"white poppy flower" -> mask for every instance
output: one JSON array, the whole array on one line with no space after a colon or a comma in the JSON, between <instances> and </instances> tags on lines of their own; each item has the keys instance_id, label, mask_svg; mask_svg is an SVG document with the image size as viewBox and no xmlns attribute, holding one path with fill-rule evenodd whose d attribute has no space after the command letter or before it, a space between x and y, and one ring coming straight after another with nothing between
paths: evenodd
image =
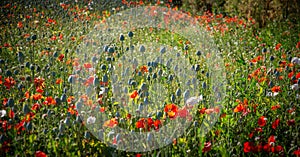
<instances>
[{"instance_id":1,"label":"white poppy flower","mask_svg":"<svg viewBox=\"0 0 300 157\"><path fill-rule=\"evenodd\" d=\"M4 117L6 114L7 113L6 110L0 110L0 117Z\"/></svg>"},{"instance_id":2,"label":"white poppy flower","mask_svg":"<svg viewBox=\"0 0 300 157\"><path fill-rule=\"evenodd\" d=\"M193 106L194 105L198 103L203 100L203 96L201 95L197 97L191 97L186 100L186 104L189 105Z\"/></svg>"},{"instance_id":3,"label":"white poppy flower","mask_svg":"<svg viewBox=\"0 0 300 157\"><path fill-rule=\"evenodd\" d=\"M291 89L295 91L299 89L299 88L298 84L293 84L291 87Z\"/></svg>"},{"instance_id":4,"label":"white poppy flower","mask_svg":"<svg viewBox=\"0 0 300 157\"><path fill-rule=\"evenodd\" d=\"M293 57L291 61L291 63L300 65L300 59L297 57Z\"/></svg>"},{"instance_id":5,"label":"white poppy flower","mask_svg":"<svg viewBox=\"0 0 300 157\"><path fill-rule=\"evenodd\" d=\"M91 124L95 123L96 119L95 117L91 116L87 118L87 124Z\"/></svg>"}]
</instances>

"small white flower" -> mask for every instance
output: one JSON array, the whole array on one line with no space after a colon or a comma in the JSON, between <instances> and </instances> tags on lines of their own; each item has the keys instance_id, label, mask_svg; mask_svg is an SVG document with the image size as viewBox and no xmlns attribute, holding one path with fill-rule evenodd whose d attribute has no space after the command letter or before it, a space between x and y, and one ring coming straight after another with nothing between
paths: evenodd
<instances>
[{"instance_id":1,"label":"small white flower","mask_svg":"<svg viewBox=\"0 0 300 157\"><path fill-rule=\"evenodd\" d=\"M291 61L291 63L300 65L300 59L297 57L293 57Z\"/></svg>"},{"instance_id":2,"label":"small white flower","mask_svg":"<svg viewBox=\"0 0 300 157\"><path fill-rule=\"evenodd\" d=\"M6 110L0 110L0 117L4 117L6 114L7 113Z\"/></svg>"},{"instance_id":3,"label":"small white flower","mask_svg":"<svg viewBox=\"0 0 300 157\"><path fill-rule=\"evenodd\" d=\"M201 95L197 97L191 97L187 99L186 104L189 105L193 106L194 105L198 103L203 100L203 96Z\"/></svg>"},{"instance_id":4,"label":"small white flower","mask_svg":"<svg viewBox=\"0 0 300 157\"><path fill-rule=\"evenodd\" d=\"M103 95L105 92L105 88L104 87L100 87L101 91L100 90L99 95Z\"/></svg>"},{"instance_id":5,"label":"small white flower","mask_svg":"<svg viewBox=\"0 0 300 157\"><path fill-rule=\"evenodd\" d=\"M258 135L256 138L255 136L255 141L261 140L260 139L260 137Z\"/></svg>"},{"instance_id":6,"label":"small white flower","mask_svg":"<svg viewBox=\"0 0 300 157\"><path fill-rule=\"evenodd\" d=\"M269 92L265 95L268 96L274 97L280 93L277 92L273 92L275 93L271 92Z\"/></svg>"},{"instance_id":7,"label":"small white flower","mask_svg":"<svg viewBox=\"0 0 300 157\"><path fill-rule=\"evenodd\" d=\"M87 118L87 124L91 124L95 123L96 119L95 117L91 116Z\"/></svg>"},{"instance_id":8,"label":"small white flower","mask_svg":"<svg viewBox=\"0 0 300 157\"><path fill-rule=\"evenodd\" d=\"M298 84L293 84L291 87L291 89L295 91L299 89L299 88Z\"/></svg>"}]
</instances>

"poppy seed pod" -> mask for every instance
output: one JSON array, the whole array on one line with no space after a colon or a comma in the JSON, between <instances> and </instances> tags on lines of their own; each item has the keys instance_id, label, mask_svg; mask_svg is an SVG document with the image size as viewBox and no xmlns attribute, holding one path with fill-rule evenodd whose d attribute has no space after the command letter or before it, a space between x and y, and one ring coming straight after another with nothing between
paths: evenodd
<instances>
[{"instance_id":1,"label":"poppy seed pod","mask_svg":"<svg viewBox=\"0 0 300 157\"><path fill-rule=\"evenodd\" d=\"M66 102L67 101L67 97L65 93L61 96L61 102Z\"/></svg>"},{"instance_id":2,"label":"poppy seed pod","mask_svg":"<svg viewBox=\"0 0 300 157\"><path fill-rule=\"evenodd\" d=\"M103 132L104 131L100 130L98 132L98 137L101 139L103 139L104 135L103 137Z\"/></svg>"},{"instance_id":3,"label":"poppy seed pod","mask_svg":"<svg viewBox=\"0 0 300 157\"><path fill-rule=\"evenodd\" d=\"M173 94L172 94L170 99L172 103L174 103L176 99L175 95Z\"/></svg>"},{"instance_id":4,"label":"poppy seed pod","mask_svg":"<svg viewBox=\"0 0 300 157\"><path fill-rule=\"evenodd\" d=\"M103 48L103 52L108 52L108 50L109 46L105 45Z\"/></svg>"},{"instance_id":5,"label":"poppy seed pod","mask_svg":"<svg viewBox=\"0 0 300 157\"><path fill-rule=\"evenodd\" d=\"M65 124L64 123L60 123L59 127L59 131L60 133L64 132L65 128Z\"/></svg>"},{"instance_id":6,"label":"poppy seed pod","mask_svg":"<svg viewBox=\"0 0 300 157\"><path fill-rule=\"evenodd\" d=\"M32 35L31 38L32 40L36 40L37 39L37 35Z\"/></svg>"},{"instance_id":7,"label":"poppy seed pod","mask_svg":"<svg viewBox=\"0 0 300 157\"><path fill-rule=\"evenodd\" d=\"M161 47L160 49L160 53L163 54L166 52L166 48L165 47Z\"/></svg>"},{"instance_id":8,"label":"poppy seed pod","mask_svg":"<svg viewBox=\"0 0 300 157\"><path fill-rule=\"evenodd\" d=\"M23 107L22 111L24 112L24 115L27 115L30 111L30 107L29 109L28 104L25 104Z\"/></svg>"},{"instance_id":9,"label":"poppy seed pod","mask_svg":"<svg viewBox=\"0 0 300 157\"><path fill-rule=\"evenodd\" d=\"M175 93L177 97L178 95L178 97L181 96L181 90L182 89L178 88Z\"/></svg>"},{"instance_id":10,"label":"poppy seed pod","mask_svg":"<svg viewBox=\"0 0 300 157\"><path fill-rule=\"evenodd\" d=\"M197 51L196 54L197 56L201 56L202 52L201 54L201 51Z\"/></svg>"},{"instance_id":11,"label":"poppy seed pod","mask_svg":"<svg viewBox=\"0 0 300 157\"><path fill-rule=\"evenodd\" d=\"M6 70L5 74L6 72L6 76L10 77L11 75L12 77L12 72L10 70Z\"/></svg>"},{"instance_id":12,"label":"poppy seed pod","mask_svg":"<svg viewBox=\"0 0 300 157\"><path fill-rule=\"evenodd\" d=\"M116 50L112 47L109 47L108 50L109 53L114 53L115 51Z\"/></svg>"},{"instance_id":13,"label":"poppy seed pod","mask_svg":"<svg viewBox=\"0 0 300 157\"><path fill-rule=\"evenodd\" d=\"M14 105L14 100L11 98L9 98L7 102L7 104L9 107L13 107Z\"/></svg>"},{"instance_id":14,"label":"poppy seed pod","mask_svg":"<svg viewBox=\"0 0 300 157\"><path fill-rule=\"evenodd\" d=\"M157 78L157 74L155 73L153 73L152 76L153 79L156 79Z\"/></svg>"},{"instance_id":15,"label":"poppy seed pod","mask_svg":"<svg viewBox=\"0 0 300 157\"><path fill-rule=\"evenodd\" d=\"M131 39L132 38L134 34L133 33L131 30L129 33L128 31L128 35Z\"/></svg>"},{"instance_id":16,"label":"poppy seed pod","mask_svg":"<svg viewBox=\"0 0 300 157\"><path fill-rule=\"evenodd\" d=\"M26 127L25 127L27 131L31 131L32 129L32 122L30 120L26 125Z\"/></svg>"},{"instance_id":17,"label":"poppy seed pod","mask_svg":"<svg viewBox=\"0 0 300 157\"><path fill-rule=\"evenodd\" d=\"M108 77L105 73L102 78L102 82L108 82Z\"/></svg>"},{"instance_id":18,"label":"poppy seed pod","mask_svg":"<svg viewBox=\"0 0 300 157\"><path fill-rule=\"evenodd\" d=\"M124 41L125 39L124 35L122 33L119 38L120 41Z\"/></svg>"},{"instance_id":19,"label":"poppy seed pod","mask_svg":"<svg viewBox=\"0 0 300 157\"><path fill-rule=\"evenodd\" d=\"M70 126L71 122L70 123L70 118L68 116L64 121L64 123L68 126Z\"/></svg>"},{"instance_id":20,"label":"poppy seed pod","mask_svg":"<svg viewBox=\"0 0 300 157\"><path fill-rule=\"evenodd\" d=\"M189 46L188 45L184 45L184 50L188 50L189 48Z\"/></svg>"},{"instance_id":21,"label":"poppy seed pod","mask_svg":"<svg viewBox=\"0 0 300 157\"><path fill-rule=\"evenodd\" d=\"M139 51L143 53L144 51L145 53L145 49L146 50L144 45L141 45L139 49Z\"/></svg>"},{"instance_id":22,"label":"poppy seed pod","mask_svg":"<svg viewBox=\"0 0 300 157\"><path fill-rule=\"evenodd\" d=\"M22 52L18 52L18 56L17 54L19 63L23 63L24 61L24 54Z\"/></svg>"}]
</instances>

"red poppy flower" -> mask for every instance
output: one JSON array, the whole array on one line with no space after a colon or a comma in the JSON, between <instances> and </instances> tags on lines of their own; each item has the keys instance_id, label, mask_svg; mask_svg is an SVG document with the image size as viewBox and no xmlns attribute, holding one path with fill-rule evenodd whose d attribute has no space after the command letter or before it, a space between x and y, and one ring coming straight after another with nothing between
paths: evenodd
<instances>
[{"instance_id":1,"label":"red poppy flower","mask_svg":"<svg viewBox=\"0 0 300 157\"><path fill-rule=\"evenodd\" d=\"M281 107L278 103L277 105L271 107L271 110L276 110L280 108Z\"/></svg>"},{"instance_id":2,"label":"red poppy flower","mask_svg":"<svg viewBox=\"0 0 300 157\"><path fill-rule=\"evenodd\" d=\"M32 107L31 109L34 110L34 111L39 109L41 105L37 103L35 103Z\"/></svg>"},{"instance_id":3,"label":"red poppy flower","mask_svg":"<svg viewBox=\"0 0 300 157\"><path fill-rule=\"evenodd\" d=\"M36 151L35 153L35 157L47 157L47 156L44 152L40 151Z\"/></svg>"},{"instance_id":4,"label":"red poppy flower","mask_svg":"<svg viewBox=\"0 0 300 157\"><path fill-rule=\"evenodd\" d=\"M294 74L294 71L293 71L288 74L288 78L292 78Z\"/></svg>"},{"instance_id":5,"label":"red poppy flower","mask_svg":"<svg viewBox=\"0 0 300 157\"><path fill-rule=\"evenodd\" d=\"M158 119L156 119L153 124L154 125L154 129L156 130L160 129L159 128L162 124L160 120Z\"/></svg>"},{"instance_id":6,"label":"red poppy flower","mask_svg":"<svg viewBox=\"0 0 300 157\"><path fill-rule=\"evenodd\" d=\"M207 152L211 150L211 142L205 142L204 147L202 150L202 152Z\"/></svg>"},{"instance_id":7,"label":"red poppy flower","mask_svg":"<svg viewBox=\"0 0 300 157\"><path fill-rule=\"evenodd\" d=\"M0 74L0 86L2 83L2 76Z\"/></svg>"},{"instance_id":8,"label":"red poppy flower","mask_svg":"<svg viewBox=\"0 0 300 157\"><path fill-rule=\"evenodd\" d=\"M51 38L52 41L55 41L57 38L54 34Z\"/></svg>"},{"instance_id":9,"label":"red poppy flower","mask_svg":"<svg viewBox=\"0 0 300 157\"><path fill-rule=\"evenodd\" d=\"M95 77L91 76L85 81L84 85L86 86L90 86L89 85L93 84L94 78Z\"/></svg>"},{"instance_id":10,"label":"red poppy flower","mask_svg":"<svg viewBox=\"0 0 300 157\"><path fill-rule=\"evenodd\" d=\"M299 79L300 77L300 72L296 74L296 79Z\"/></svg>"},{"instance_id":11,"label":"red poppy flower","mask_svg":"<svg viewBox=\"0 0 300 157\"><path fill-rule=\"evenodd\" d=\"M42 94L38 93L36 94L35 94L32 96L35 101L36 99L36 101L42 98Z\"/></svg>"},{"instance_id":12,"label":"red poppy flower","mask_svg":"<svg viewBox=\"0 0 300 157\"><path fill-rule=\"evenodd\" d=\"M38 78L34 78L34 83L37 89L39 86L40 88L44 88L45 87L44 84L45 79L44 78L36 77Z\"/></svg>"},{"instance_id":13,"label":"red poppy flower","mask_svg":"<svg viewBox=\"0 0 300 157\"><path fill-rule=\"evenodd\" d=\"M87 69L92 68L92 64L90 63L84 63L84 67Z\"/></svg>"},{"instance_id":14,"label":"red poppy flower","mask_svg":"<svg viewBox=\"0 0 300 157\"><path fill-rule=\"evenodd\" d=\"M55 98L54 100L51 96L50 96L46 98L44 102L44 104L48 105L52 105L50 104L54 105L56 104Z\"/></svg>"},{"instance_id":15,"label":"red poppy flower","mask_svg":"<svg viewBox=\"0 0 300 157\"><path fill-rule=\"evenodd\" d=\"M165 106L164 111L168 114L169 118L174 118L175 117L178 110L178 107L174 104L169 104Z\"/></svg>"},{"instance_id":16,"label":"red poppy flower","mask_svg":"<svg viewBox=\"0 0 300 157\"><path fill-rule=\"evenodd\" d=\"M64 39L63 38L63 34L61 32L59 36L60 40Z\"/></svg>"},{"instance_id":17,"label":"red poppy flower","mask_svg":"<svg viewBox=\"0 0 300 157\"><path fill-rule=\"evenodd\" d=\"M41 93L41 95L44 91L44 90L38 87L36 90L36 92Z\"/></svg>"},{"instance_id":18,"label":"red poppy flower","mask_svg":"<svg viewBox=\"0 0 300 157\"><path fill-rule=\"evenodd\" d=\"M8 90L17 83L16 82L12 77L7 77L6 79L5 77L5 82L3 83L5 87L6 85L6 89L8 89Z\"/></svg>"},{"instance_id":19,"label":"red poppy flower","mask_svg":"<svg viewBox=\"0 0 300 157\"><path fill-rule=\"evenodd\" d=\"M295 125L295 121L296 120L292 119L287 121L287 125L290 126Z\"/></svg>"},{"instance_id":20,"label":"red poppy flower","mask_svg":"<svg viewBox=\"0 0 300 157\"><path fill-rule=\"evenodd\" d=\"M130 94L130 98L135 99L138 95L138 94L137 90L135 90Z\"/></svg>"},{"instance_id":21,"label":"red poppy flower","mask_svg":"<svg viewBox=\"0 0 300 157\"><path fill-rule=\"evenodd\" d=\"M189 114L188 110L185 108L178 110L178 112L177 112L179 117L184 118L188 116Z\"/></svg>"},{"instance_id":22,"label":"red poppy flower","mask_svg":"<svg viewBox=\"0 0 300 157\"><path fill-rule=\"evenodd\" d=\"M142 66L140 69L142 73L147 73L148 71L147 67L146 66Z\"/></svg>"},{"instance_id":23,"label":"red poppy flower","mask_svg":"<svg viewBox=\"0 0 300 157\"><path fill-rule=\"evenodd\" d=\"M275 50L279 50L282 45L279 43L277 45L276 43Z\"/></svg>"},{"instance_id":24,"label":"red poppy flower","mask_svg":"<svg viewBox=\"0 0 300 157\"><path fill-rule=\"evenodd\" d=\"M299 41L296 46L296 48L300 48L300 41Z\"/></svg>"},{"instance_id":25,"label":"red poppy flower","mask_svg":"<svg viewBox=\"0 0 300 157\"><path fill-rule=\"evenodd\" d=\"M112 120L108 120L102 125L105 127L113 128L114 127L118 124L118 121L114 118L110 119Z\"/></svg>"},{"instance_id":26,"label":"red poppy flower","mask_svg":"<svg viewBox=\"0 0 300 157\"><path fill-rule=\"evenodd\" d=\"M277 138L273 135L271 135L268 139L268 143L270 146L275 144L276 140L275 138Z\"/></svg>"},{"instance_id":27,"label":"red poppy flower","mask_svg":"<svg viewBox=\"0 0 300 157\"><path fill-rule=\"evenodd\" d=\"M239 105L238 103L238 106L234 108L234 112L237 113L235 112L240 112L244 110L244 106L241 102Z\"/></svg>"},{"instance_id":28,"label":"red poppy flower","mask_svg":"<svg viewBox=\"0 0 300 157\"><path fill-rule=\"evenodd\" d=\"M142 118L136 122L136 128L139 128L137 129L141 128L145 128L145 120L146 119Z\"/></svg>"},{"instance_id":29,"label":"red poppy flower","mask_svg":"<svg viewBox=\"0 0 300 157\"><path fill-rule=\"evenodd\" d=\"M275 86L270 90L275 93L276 92L277 93L281 91L280 87L281 88L280 86Z\"/></svg>"},{"instance_id":30,"label":"red poppy flower","mask_svg":"<svg viewBox=\"0 0 300 157\"><path fill-rule=\"evenodd\" d=\"M261 128L262 127L266 125L266 118L263 116L261 116L258 120L258 124Z\"/></svg>"},{"instance_id":31,"label":"red poppy flower","mask_svg":"<svg viewBox=\"0 0 300 157\"><path fill-rule=\"evenodd\" d=\"M276 146L271 149L273 153L279 153L284 151L283 147L279 145Z\"/></svg>"},{"instance_id":32,"label":"red poppy flower","mask_svg":"<svg viewBox=\"0 0 300 157\"><path fill-rule=\"evenodd\" d=\"M296 149L293 153L295 155L297 156L295 157L300 157L300 149L299 147L297 151Z\"/></svg>"},{"instance_id":33,"label":"red poppy flower","mask_svg":"<svg viewBox=\"0 0 300 157\"><path fill-rule=\"evenodd\" d=\"M20 20L20 22L18 22L17 27L19 28L23 28L23 24Z\"/></svg>"},{"instance_id":34,"label":"red poppy flower","mask_svg":"<svg viewBox=\"0 0 300 157\"><path fill-rule=\"evenodd\" d=\"M142 154L136 154L136 157L142 157Z\"/></svg>"},{"instance_id":35,"label":"red poppy flower","mask_svg":"<svg viewBox=\"0 0 300 157\"><path fill-rule=\"evenodd\" d=\"M201 108L203 109L199 110L200 114L205 114L205 112L206 108Z\"/></svg>"},{"instance_id":36,"label":"red poppy flower","mask_svg":"<svg viewBox=\"0 0 300 157\"><path fill-rule=\"evenodd\" d=\"M275 129L277 128L280 122L280 119L278 117L272 124L272 128Z\"/></svg>"},{"instance_id":37,"label":"red poppy flower","mask_svg":"<svg viewBox=\"0 0 300 157\"><path fill-rule=\"evenodd\" d=\"M64 54L60 54L60 57L59 55L58 60L62 62L64 58Z\"/></svg>"},{"instance_id":38,"label":"red poppy flower","mask_svg":"<svg viewBox=\"0 0 300 157\"><path fill-rule=\"evenodd\" d=\"M251 142L245 142L244 145L244 152L247 153L251 152L253 148L253 143Z\"/></svg>"},{"instance_id":39,"label":"red poppy flower","mask_svg":"<svg viewBox=\"0 0 300 157\"><path fill-rule=\"evenodd\" d=\"M15 114L14 114L13 110L10 110L8 115L9 117L9 118L13 119Z\"/></svg>"},{"instance_id":40,"label":"red poppy flower","mask_svg":"<svg viewBox=\"0 0 300 157\"><path fill-rule=\"evenodd\" d=\"M60 78L58 78L55 83L58 84L60 84L63 80Z\"/></svg>"},{"instance_id":41,"label":"red poppy flower","mask_svg":"<svg viewBox=\"0 0 300 157\"><path fill-rule=\"evenodd\" d=\"M147 120L148 127L150 128L154 123L154 122L150 116Z\"/></svg>"}]
</instances>

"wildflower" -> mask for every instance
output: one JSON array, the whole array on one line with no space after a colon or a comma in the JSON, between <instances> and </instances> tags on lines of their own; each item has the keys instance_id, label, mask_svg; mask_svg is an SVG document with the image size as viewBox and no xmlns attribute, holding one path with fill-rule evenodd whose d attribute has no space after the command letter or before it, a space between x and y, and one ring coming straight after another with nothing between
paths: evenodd
<instances>
[{"instance_id":1,"label":"wildflower","mask_svg":"<svg viewBox=\"0 0 300 157\"><path fill-rule=\"evenodd\" d=\"M273 93L277 93L281 91L280 87L281 88L280 86L273 86L275 87L271 88L271 90Z\"/></svg>"},{"instance_id":2,"label":"wildflower","mask_svg":"<svg viewBox=\"0 0 300 157\"><path fill-rule=\"evenodd\" d=\"M96 120L96 117L91 116L87 118L87 124L94 124Z\"/></svg>"},{"instance_id":3,"label":"wildflower","mask_svg":"<svg viewBox=\"0 0 300 157\"><path fill-rule=\"evenodd\" d=\"M205 142L204 145L204 149L203 147L202 152L207 152L211 150L211 142Z\"/></svg>"},{"instance_id":4,"label":"wildflower","mask_svg":"<svg viewBox=\"0 0 300 157\"><path fill-rule=\"evenodd\" d=\"M174 118L175 117L178 110L178 107L174 104L169 104L165 106L164 111L168 114L169 118Z\"/></svg>"},{"instance_id":5,"label":"wildflower","mask_svg":"<svg viewBox=\"0 0 300 157\"><path fill-rule=\"evenodd\" d=\"M277 128L280 122L280 119L277 118L272 124L272 128L275 129Z\"/></svg>"},{"instance_id":6,"label":"wildflower","mask_svg":"<svg viewBox=\"0 0 300 157\"><path fill-rule=\"evenodd\" d=\"M17 27L19 28L23 28L23 24L20 20L20 22L18 22Z\"/></svg>"},{"instance_id":7,"label":"wildflower","mask_svg":"<svg viewBox=\"0 0 300 157\"><path fill-rule=\"evenodd\" d=\"M262 127L266 125L266 120L268 119L263 116L261 116L258 120L258 124L261 128Z\"/></svg>"},{"instance_id":8,"label":"wildflower","mask_svg":"<svg viewBox=\"0 0 300 157\"><path fill-rule=\"evenodd\" d=\"M6 114L7 113L6 110L0 110L0 117L4 117Z\"/></svg>"},{"instance_id":9,"label":"wildflower","mask_svg":"<svg viewBox=\"0 0 300 157\"><path fill-rule=\"evenodd\" d=\"M275 50L279 50L282 45L283 44L280 43L276 44L275 49Z\"/></svg>"},{"instance_id":10,"label":"wildflower","mask_svg":"<svg viewBox=\"0 0 300 157\"><path fill-rule=\"evenodd\" d=\"M138 94L137 90L135 90L130 94L130 98L135 99L138 95Z\"/></svg>"},{"instance_id":11,"label":"wildflower","mask_svg":"<svg viewBox=\"0 0 300 157\"><path fill-rule=\"evenodd\" d=\"M40 151L36 151L35 153L35 157L47 157L47 156L44 152Z\"/></svg>"},{"instance_id":12,"label":"wildflower","mask_svg":"<svg viewBox=\"0 0 300 157\"><path fill-rule=\"evenodd\" d=\"M186 100L186 104L188 105L193 106L203 100L203 96L201 95L198 97L191 97Z\"/></svg>"},{"instance_id":13,"label":"wildflower","mask_svg":"<svg viewBox=\"0 0 300 157\"><path fill-rule=\"evenodd\" d=\"M251 152L253 148L253 143L251 142L245 142L244 145L244 152L247 153Z\"/></svg>"},{"instance_id":14,"label":"wildflower","mask_svg":"<svg viewBox=\"0 0 300 157\"><path fill-rule=\"evenodd\" d=\"M112 118L112 119L106 121L103 125L105 127L113 128L114 127L118 124L118 122L116 118Z\"/></svg>"},{"instance_id":15,"label":"wildflower","mask_svg":"<svg viewBox=\"0 0 300 157\"><path fill-rule=\"evenodd\" d=\"M141 128L145 128L145 120L146 119L142 118L136 122L136 128L140 129Z\"/></svg>"},{"instance_id":16,"label":"wildflower","mask_svg":"<svg viewBox=\"0 0 300 157\"><path fill-rule=\"evenodd\" d=\"M295 91L299 89L299 85L297 84L293 84L291 87L291 89Z\"/></svg>"}]
</instances>

